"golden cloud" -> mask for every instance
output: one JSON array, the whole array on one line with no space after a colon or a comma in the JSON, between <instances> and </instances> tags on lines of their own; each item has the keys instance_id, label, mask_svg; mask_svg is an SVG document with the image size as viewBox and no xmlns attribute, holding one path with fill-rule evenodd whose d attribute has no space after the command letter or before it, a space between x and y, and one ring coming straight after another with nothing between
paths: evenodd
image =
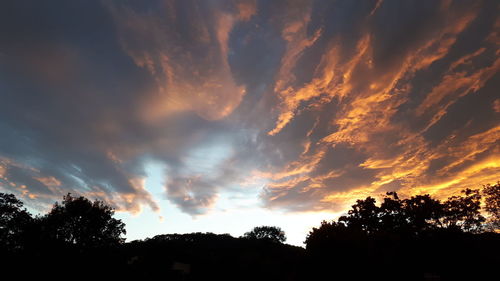
<instances>
[{"instance_id":1,"label":"golden cloud","mask_svg":"<svg viewBox=\"0 0 500 281\"><path fill-rule=\"evenodd\" d=\"M440 12L448 24L431 33L398 59L399 63L383 71L374 61L373 34L366 30L357 41L356 50L350 58L343 57L342 38L334 38L330 40L310 82L297 88L294 84L295 78L292 74L299 57L313 45L321 34L321 29L311 37L304 36L308 21L307 15L303 21L290 23L283 32L287 45L287 51L283 57L279 74L274 89L281 101L276 126L267 133L272 137L278 134L287 126L293 126L294 118L306 111L323 111L326 104L336 103L336 112L329 122L331 131L317 143L312 143L308 132L303 142L305 157L303 153L299 159L286 164L282 170L272 173L262 173L261 176L270 180L264 195L272 204L296 192L315 191L306 195L319 198L319 204L309 207L330 209L334 204L345 206L346 202L365 196L374 195L392 186L409 195L425 192L442 196L448 195L460 189L497 180L499 170L498 145L499 135L497 127L470 136L464 141L453 141L452 136L436 146L424 137L423 133L440 121L450 107L459 99L470 93L479 91L498 71L500 66L498 57L489 65L479 68L467 67L475 64L475 59L485 54L492 46L484 46L451 62L439 81L416 107L413 119L427 124L422 131L408 126L408 122L396 122L395 117L414 95L412 80L420 72L428 70L434 63L445 59L455 45L459 37L479 15L477 6L467 9L448 11L451 2L443 1ZM328 149L342 143L347 144L367 157L358 168L375 172L374 178L356 186L349 187L348 191L338 191L342 186L330 187L325 183L345 175L346 169L319 174L314 172L328 159ZM449 161L433 174L429 174L429 170L436 161ZM380 0L368 17L372 17L380 5ZM487 158L482 157L483 152L493 155ZM494 35L490 34L487 39L493 41Z\"/></svg>"}]
</instances>

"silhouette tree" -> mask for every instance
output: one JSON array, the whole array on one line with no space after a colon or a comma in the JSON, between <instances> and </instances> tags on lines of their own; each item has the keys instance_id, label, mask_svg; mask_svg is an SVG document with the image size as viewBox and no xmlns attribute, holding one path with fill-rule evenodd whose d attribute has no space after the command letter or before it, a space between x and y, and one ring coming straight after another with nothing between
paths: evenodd
<instances>
[{"instance_id":1,"label":"silhouette tree","mask_svg":"<svg viewBox=\"0 0 500 281\"><path fill-rule=\"evenodd\" d=\"M490 216L488 219L488 226L489 230L496 232L500 232L500 182L498 182L494 185L487 184L483 189L483 193L485 198L485 210Z\"/></svg>"},{"instance_id":2,"label":"silhouette tree","mask_svg":"<svg viewBox=\"0 0 500 281\"><path fill-rule=\"evenodd\" d=\"M0 243L1 247L11 250L16 250L22 247L22 238L27 228L33 219L23 206L23 202L19 200L12 194L0 193Z\"/></svg>"},{"instance_id":3,"label":"silhouette tree","mask_svg":"<svg viewBox=\"0 0 500 281\"><path fill-rule=\"evenodd\" d=\"M357 200L347 214L332 222L323 221L320 226L311 230L305 239L306 249L311 258L311 271L318 275L310 279L330 277L330 270L326 274L324 269L334 264L339 268L363 268L363 271L349 270L336 272L338 280L360 279L401 280L402 276L409 280L420 280L427 275L441 277L445 280L481 280L493 271L498 260L495 256L498 251L500 243L498 233L483 233L484 219L480 212L482 195L479 190L466 189L459 195L453 196L444 201L437 200L429 195L418 195L402 200L396 192L388 192L379 206L373 197ZM498 214L500 188L496 186L483 191L488 211L494 219L494 214ZM470 268L484 268L483 264L487 265L489 271L481 272L474 270L457 274L455 266L460 263L465 263Z\"/></svg>"},{"instance_id":4,"label":"silhouette tree","mask_svg":"<svg viewBox=\"0 0 500 281\"><path fill-rule=\"evenodd\" d=\"M251 231L247 232L243 235L244 238L251 239L261 239L268 240L273 242L282 243L286 241L286 237L285 233L280 227L272 226L262 226L258 227L254 227Z\"/></svg>"},{"instance_id":5,"label":"silhouette tree","mask_svg":"<svg viewBox=\"0 0 500 281\"><path fill-rule=\"evenodd\" d=\"M345 223L348 227L354 229L363 231L367 233L376 233L379 229L379 218L380 208L375 205L376 201L373 197L368 197L364 200L357 200L355 205L352 205L352 209L348 211L348 215L339 218L339 222Z\"/></svg>"},{"instance_id":6,"label":"silhouette tree","mask_svg":"<svg viewBox=\"0 0 500 281\"><path fill-rule=\"evenodd\" d=\"M424 232L440 229L445 229L463 232L472 232L477 233L482 231L485 219L480 213L481 197L479 190L466 189L462 192L465 196L453 196L442 202L433 198L429 195L418 195L405 199L400 199L396 192L388 192L384 198L381 205L377 207L375 198L369 197L363 200L357 200L346 215L339 217L338 222L332 225L324 224L321 226L332 231L340 231L345 232L344 227L352 231L357 232L361 231L367 235L378 235L390 233L401 235L419 235ZM498 212L498 208L492 207L490 209ZM494 200L489 200L493 202L499 202ZM490 206L495 206L491 202ZM318 231L321 229L314 229Z\"/></svg>"},{"instance_id":7,"label":"silhouette tree","mask_svg":"<svg viewBox=\"0 0 500 281\"><path fill-rule=\"evenodd\" d=\"M355 227L355 228L347 226L344 222L339 222L331 221L333 222L322 221L319 228L313 228L306 237L305 243L308 251L314 252L326 249L324 248L334 249L338 251L342 249L349 244L350 241L362 241L367 237L365 232L360 228Z\"/></svg>"},{"instance_id":8,"label":"silhouette tree","mask_svg":"<svg viewBox=\"0 0 500 281\"><path fill-rule=\"evenodd\" d=\"M98 246L111 245L124 242L124 239L120 236L126 233L125 229L125 225L121 220L113 218L114 213L114 209L97 200L92 202L83 197L74 197L68 193L63 199L61 204L56 202L52 209L47 215L42 218L42 223L49 238L56 241L60 241L74 245L86 247L87 246Z\"/></svg>"},{"instance_id":9,"label":"silhouette tree","mask_svg":"<svg viewBox=\"0 0 500 281\"><path fill-rule=\"evenodd\" d=\"M396 192L388 192L384 198L380 207L376 205L376 200L370 196L363 200L357 200L345 216L341 216L338 220L338 223L342 224L350 229L363 232L368 235L392 232L397 232L400 234L414 235L424 231L433 229L441 226L440 219L444 216L443 207L440 201L432 198L428 195L419 195L406 199L400 199Z\"/></svg>"},{"instance_id":10,"label":"silhouette tree","mask_svg":"<svg viewBox=\"0 0 500 281\"><path fill-rule=\"evenodd\" d=\"M466 196L453 196L443 203L444 211L443 220L442 220L445 226L450 229L458 229L462 231L477 233L483 231L483 223L486 219L480 214L481 204L481 198L480 191L476 189L477 190L466 189L461 192Z\"/></svg>"},{"instance_id":11,"label":"silhouette tree","mask_svg":"<svg viewBox=\"0 0 500 281\"><path fill-rule=\"evenodd\" d=\"M410 230L411 234L418 234L424 231L436 229L442 225L440 220L443 216L443 206L440 201L431 197L431 196L427 194L425 195L420 195L412 196L411 198L403 200L403 216L407 223L407 228Z\"/></svg>"}]
</instances>

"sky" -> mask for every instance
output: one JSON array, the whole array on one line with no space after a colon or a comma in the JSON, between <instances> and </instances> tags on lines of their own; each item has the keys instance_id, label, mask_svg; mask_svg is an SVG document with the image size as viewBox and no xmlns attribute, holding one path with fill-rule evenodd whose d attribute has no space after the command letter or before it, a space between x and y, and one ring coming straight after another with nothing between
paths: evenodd
<instances>
[{"instance_id":1,"label":"sky","mask_svg":"<svg viewBox=\"0 0 500 281\"><path fill-rule=\"evenodd\" d=\"M126 223L128 241L166 233L212 232L238 236L258 225L275 225L285 230L290 244L302 246L308 231L323 220L331 220L346 212L355 200L371 196L378 198L390 190L406 196L426 193L441 199L458 194L463 188L476 188L500 180L500 4L496 1L373 0L367 1L234 0L64 1L9 0L0 2L0 192L15 193L34 213L44 213L67 193L104 201L116 209L116 216Z\"/></svg>"}]
</instances>

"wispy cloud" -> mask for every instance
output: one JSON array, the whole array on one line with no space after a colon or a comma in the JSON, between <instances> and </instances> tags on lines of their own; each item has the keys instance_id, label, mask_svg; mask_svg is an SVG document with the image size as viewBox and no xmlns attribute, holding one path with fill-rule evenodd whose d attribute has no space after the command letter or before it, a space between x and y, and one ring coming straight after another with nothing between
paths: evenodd
<instances>
[{"instance_id":1,"label":"wispy cloud","mask_svg":"<svg viewBox=\"0 0 500 281\"><path fill-rule=\"evenodd\" d=\"M32 205L42 208L69 191L106 200L120 210L138 214L145 207L158 212L162 207L146 185L146 164L154 160L164 166L164 196L185 213L197 216L214 210L222 194L236 193L240 196L255 196L255 187L261 190L259 198L263 207L288 211L341 211L356 198L396 190L407 195L426 192L439 196L448 196L463 188L494 182L500 173L499 126L500 102L498 98L500 55L498 4L493 1L333 1L123 1L87 1L80 3L34 3L31 10L20 4L3 4L0 14L0 106L0 189L26 197Z\"/></svg>"}]
</instances>

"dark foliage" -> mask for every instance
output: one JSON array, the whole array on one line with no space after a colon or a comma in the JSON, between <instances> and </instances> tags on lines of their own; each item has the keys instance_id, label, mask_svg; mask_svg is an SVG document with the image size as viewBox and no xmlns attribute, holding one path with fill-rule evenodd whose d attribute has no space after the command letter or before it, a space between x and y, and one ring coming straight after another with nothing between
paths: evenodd
<instances>
[{"instance_id":1,"label":"dark foliage","mask_svg":"<svg viewBox=\"0 0 500 281\"><path fill-rule=\"evenodd\" d=\"M100 201L92 202L83 197L65 196L61 203L56 203L47 215L33 218L14 195L0 194L0 264L7 269L2 276L8 281L11 272L16 279L44 278L57 279L72 276L84 279L119 279L214 280L466 280L488 280L497 275L496 266L499 262L500 242L498 231L499 183L493 186L487 185L481 190L465 190L462 195L451 197L442 202L428 195L420 195L401 200L396 192L387 193L379 205L373 197L357 201L347 213L336 221L324 222L317 228L313 228L306 239L306 249L284 244L285 234L280 228L269 226L256 227L238 239L227 234L219 235L211 233L174 234L159 235L142 241L124 242L122 236L125 232L123 223L113 217L114 210ZM488 215L486 220L480 213L482 200Z\"/></svg>"},{"instance_id":2,"label":"dark foliage","mask_svg":"<svg viewBox=\"0 0 500 281\"><path fill-rule=\"evenodd\" d=\"M47 239L58 241L82 247L93 247L97 246L118 244L125 240L120 236L125 233L125 224L117 219L113 218L114 210L103 202L97 200L92 202L83 197L74 197L69 194L63 197L62 203L55 203L51 211L45 216L41 218L43 227L43 231Z\"/></svg>"},{"instance_id":3,"label":"dark foliage","mask_svg":"<svg viewBox=\"0 0 500 281\"><path fill-rule=\"evenodd\" d=\"M243 238L252 239L256 239L267 240L271 242L282 243L286 242L286 237L285 233L281 228L273 226L261 226L257 227L254 227L251 231L247 232L243 235Z\"/></svg>"},{"instance_id":4,"label":"dark foliage","mask_svg":"<svg viewBox=\"0 0 500 281\"><path fill-rule=\"evenodd\" d=\"M342 216L338 219L338 223L342 224L350 229L363 232L367 235L371 235L395 232L401 235L418 235L423 232L439 229L446 229L467 232L480 233L483 229L483 224L485 219L480 212L481 196L479 190L472 190L468 189L463 191L464 196L454 196L443 202L433 198L429 195L419 195L406 199L400 199L395 191L387 193L383 200L382 204L378 207L374 198L368 197L363 200L357 200L355 204L346 216Z\"/></svg>"},{"instance_id":5,"label":"dark foliage","mask_svg":"<svg viewBox=\"0 0 500 281\"><path fill-rule=\"evenodd\" d=\"M7 251L15 251L20 249L23 245L23 241L26 234L27 230L33 219L23 206L23 203L12 194L8 194L0 193L0 250Z\"/></svg>"},{"instance_id":6,"label":"dark foliage","mask_svg":"<svg viewBox=\"0 0 500 281\"><path fill-rule=\"evenodd\" d=\"M218 235L210 233L193 233L191 234L181 234L159 235L149 239L128 243L124 249L130 266L128 268L129 276L146 279L160 276L174 280L299 280L300 274L304 268L305 251L303 248L271 242L266 240L233 238L229 235Z\"/></svg>"},{"instance_id":7,"label":"dark foliage","mask_svg":"<svg viewBox=\"0 0 500 281\"><path fill-rule=\"evenodd\" d=\"M306 248L312 259L313 272L319 277L324 275L321 270L331 264L343 269L337 275L340 280L357 280L361 279L390 280L486 280L487 276L493 276L495 265L500 261L497 254L500 250L499 234L484 232L485 218L480 214L481 191L466 189L461 196L452 196L442 203L428 195L420 195L401 200L395 192L388 193L378 207L374 198L369 197L364 200L358 200L347 213L336 221L328 222L324 221L319 228L313 228L305 240ZM362 265L363 270L357 270L358 265Z\"/></svg>"},{"instance_id":8,"label":"dark foliage","mask_svg":"<svg viewBox=\"0 0 500 281\"><path fill-rule=\"evenodd\" d=\"M490 216L488 220L487 228L492 231L499 233L500 231L500 182L498 182L494 185L489 185L489 184L484 187L483 192L485 199L485 210Z\"/></svg>"},{"instance_id":9,"label":"dark foliage","mask_svg":"<svg viewBox=\"0 0 500 281\"><path fill-rule=\"evenodd\" d=\"M94 277L98 274L102 277L111 277L117 275L113 271L118 269L120 262L119 250L124 240L121 235L125 233L123 222L114 218L114 210L100 201L92 202L83 197L64 196L63 201L55 204L50 212L44 216L32 218L26 210L22 208L23 204L11 194L0 193L0 229L2 230L0 260L1 265L12 270L4 273L5 280L9 280L9 273L15 273L15 279L26 279L31 278L52 279L56 276L71 275L76 275L80 277Z\"/></svg>"}]
</instances>

